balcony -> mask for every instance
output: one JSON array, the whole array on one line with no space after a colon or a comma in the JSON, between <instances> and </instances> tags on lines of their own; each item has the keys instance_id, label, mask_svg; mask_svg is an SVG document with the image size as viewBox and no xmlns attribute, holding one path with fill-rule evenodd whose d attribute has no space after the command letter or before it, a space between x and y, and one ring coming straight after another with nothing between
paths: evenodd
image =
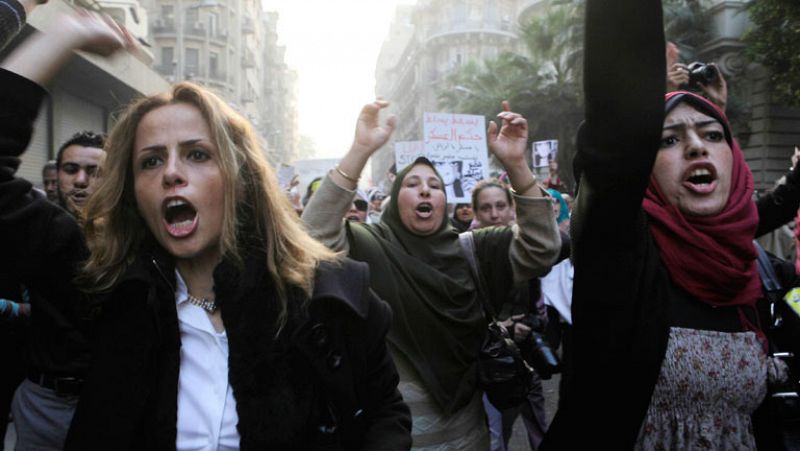
<instances>
[{"instance_id":1,"label":"balcony","mask_svg":"<svg viewBox=\"0 0 800 451\"><path fill-rule=\"evenodd\" d=\"M244 18L242 22L242 32L245 34L251 34L255 33L255 26L253 20L250 18Z\"/></svg>"},{"instance_id":2,"label":"balcony","mask_svg":"<svg viewBox=\"0 0 800 451\"><path fill-rule=\"evenodd\" d=\"M187 36L206 37L206 29L204 24L200 22L193 22L184 24L184 34Z\"/></svg>"},{"instance_id":3,"label":"balcony","mask_svg":"<svg viewBox=\"0 0 800 451\"><path fill-rule=\"evenodd\" d=\"M228 39L229 35L227 30L222 30L218 28L215 32L210 34L210 39L214 40L224 45L228 42Z\"/></svg>"},{"instance_id":4,"label":"balcony","mask_svg":"<svg viewBox=\"0 0 800 451\"><path fill-rule=\"evenodd\" d=\"M255 58L252 52L248 50L247 49L244 53L242 60L242 66L247 69L255 68Z\"/></svg>"},{"instance_id":5,"label":"balcony","mask_svg":"<svg viewBox=\"0 0 800 451\"><path fill-rule=\"evenodd\" d=\"M152 21L152 29L154 34L165 33L175 33L175 25L174 20L170 19L164 19L158 18Z\"/></svg>"}]
</instances>

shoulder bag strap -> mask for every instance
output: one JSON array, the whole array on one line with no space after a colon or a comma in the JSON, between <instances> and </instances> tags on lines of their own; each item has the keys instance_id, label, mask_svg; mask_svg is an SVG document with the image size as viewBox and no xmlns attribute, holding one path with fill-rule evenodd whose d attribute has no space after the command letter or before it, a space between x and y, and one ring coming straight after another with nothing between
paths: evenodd
<instances>
[{"instance_id":1,"label":"shoulder bag strap","mask_svg":"<svg viewBox=\"0 0 800 451\"><path fill-rule=\"evenodd\" d=\"M496 316L489 300L480 268L477 259L475 249L474 236L472 231L467 231L459 234L459 240L464 255L469 265L478 293L484 312L487 318L496 321Z\"/></svg>"}]
</instances>

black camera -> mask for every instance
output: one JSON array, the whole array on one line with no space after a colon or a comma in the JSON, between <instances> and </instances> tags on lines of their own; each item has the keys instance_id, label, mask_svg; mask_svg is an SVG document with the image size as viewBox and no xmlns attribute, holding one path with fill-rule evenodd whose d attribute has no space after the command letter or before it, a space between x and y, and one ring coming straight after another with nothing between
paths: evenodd
<instances>
[{"instance_id":1,"label":"black camera","mask_svg":"<svg viewBox=\"0 0 800 451\"><path fill-rule=\"evenodd\" d=\"M703 63L698 61L692 63L687 66L689 73L689 80L686 87L691 90L696 91L702 91L701 85L703 86L708 85L714 82L718 76L717 69L714 65Z\"/></svg>"}]
</instances>

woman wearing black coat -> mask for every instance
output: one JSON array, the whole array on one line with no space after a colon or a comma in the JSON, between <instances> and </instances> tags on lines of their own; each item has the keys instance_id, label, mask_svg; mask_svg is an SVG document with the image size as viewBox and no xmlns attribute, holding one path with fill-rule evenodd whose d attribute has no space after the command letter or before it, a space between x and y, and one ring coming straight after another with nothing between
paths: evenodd
<instances>
[{"instance_id":1,"label":"woman wearing black coat","mask_svg":"<svg viewBox=\"0 0 800 451\"><path fill-rule=\"evenodd\" d=\"M110 133L101 183L85 210L85 230L90 256L78 273L78 281L93 294L92 309L100 311L93 360L67 440L66 449L407 449L410 445L410 417L397 389L398 375L386 350L384 337L391 321L391 310L369 290L367 267L338 257L306 234L265 160L251 125L216 96L197 86L183 82L164 94L143 98L129 107ZM62 27L53 34L36 36L3 63L1 113L26 126L20 130L3 130L3 156L16 157L25 147L46 84L75 48L104 54L135 45L132 39L109 20L93 15L62 18ZM26 212L32 198L27 192L8 193L19 198L7 204ZM0 161L13 173L14 158Z\"/></svg>"}]
</instances>

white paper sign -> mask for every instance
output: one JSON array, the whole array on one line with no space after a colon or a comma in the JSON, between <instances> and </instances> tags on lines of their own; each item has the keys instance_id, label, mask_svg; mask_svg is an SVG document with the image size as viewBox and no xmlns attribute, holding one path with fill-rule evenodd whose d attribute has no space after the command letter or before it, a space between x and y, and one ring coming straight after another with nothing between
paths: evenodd
<instances>
[{"instance_id":1,"label":"white paper sign","mask_svg":"<svg viewBox=\"0 0 800 451\"><path fill-rule=\"evenodd\" d=\"M534 168L540 168L549 166L550 161L555 161L558 149L558 140L547 140L545 141L537 141L532 143L532 160Z\"/></svg>"},{"instance_id":2,"label":"white paper sign","mask_svg":"<svg viewBox=\"0 0 800 451\"><path fill-rule=\"evenodd\" d=\"M288 165L282 163L278 171L278 176L279 184L282 189L288 189L295 175L295 170L294 166Z\"/></svg>"},{"instance_id":3,"label":"white paper sign","mask_svg":"<svg viewBox=\"0 0 800 451\"><path fill-rule=\"evenodd\" d=\"M418 157L426 155L423 141L408 141L404 142L394 142L396 170L398 173L401 171L407 166L415 161Z\"/></svg>"},{"instance_id":4,"label":"white paper sign","mask_svg":"<svg viewBox=\"0 0 800 451\"><path fill-rule=\"evenodd\" d=\"M483 116L445 113L429 113L425 112L423 120L424 144L425 154L436 166L444 181L448 203L471 203L471 191L475 184L489 175L487 153L485 120Z\"/></svg>"}]
</instances>

